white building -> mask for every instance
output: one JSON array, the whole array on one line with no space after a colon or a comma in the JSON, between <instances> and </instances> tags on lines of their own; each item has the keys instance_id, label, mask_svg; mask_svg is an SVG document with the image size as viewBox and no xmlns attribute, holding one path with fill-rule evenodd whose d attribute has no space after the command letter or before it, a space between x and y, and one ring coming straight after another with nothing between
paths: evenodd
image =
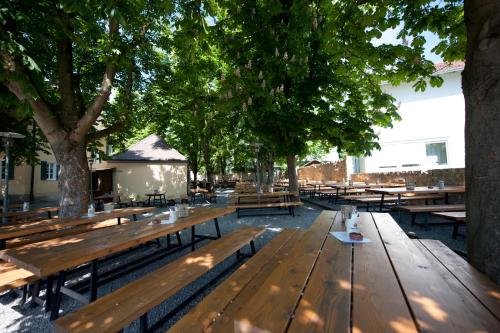
<instances>
[{"instance_id":1,"label":"white building","mask_svg":"<svg viewBox=\"0 0 500 333\"><path fill-rule=\"evenodd\" d=\"M444 81L441 87L432 88L429 84L425 92L416 92L411 84L403 84L399 86L383 85L383 90L395 97L400 104L399 113L402 119L393 123L393 128L376 128L381 149L372 151L372 156L364 157L350 157L347 161L348 173L364 173L423 170L445 168L463 168L465 164L464 126L465 118L465 108L461 85L461 73L464 67L464 62L457 62L452 64L437 64L435 75L441 76Z\"/></svg>"}]
</instances>

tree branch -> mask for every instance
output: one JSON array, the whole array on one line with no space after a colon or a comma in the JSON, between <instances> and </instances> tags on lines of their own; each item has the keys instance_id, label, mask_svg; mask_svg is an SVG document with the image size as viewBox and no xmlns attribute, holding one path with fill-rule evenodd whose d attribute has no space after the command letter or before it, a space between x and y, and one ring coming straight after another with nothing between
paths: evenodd
<instances>
[{"instance_id":1,"label":"tree branch","mask_svg":"<svg viewBox=\"0 0 500 333\"><path fill-rule=\"evenodd\" d=\"M25 92L22 84L18 81L10 80L5 80L4 85L21 101L27 101L30 105L33 111L33 117L49 141L56 140L63 140L66 134L62 127L45 101L41 98L40 94L35 98ZM9 72L29 78L24 69L22 63L10 55L4 52L0 53L4 64L4 68ZM35 86L31 81L30 83L34 88Z\"/></svg>"},{"instance_id":2,"label":"tree branch","mask_svg":"<svg viewBox=\"0 0 500 333\"><path fill-rule=\"evenodd\" d=\"M102 80L99 93L90 107L88 107L86 112L78 122L76 127L72 132L70 138L77 142L81 142L86 139L84 138L101 113L106 102L107 102L112 90L112 85L116 72L116 66L111 62L106 65L106 69ZM118 34L119 26L116 19L112 18L109 23L109 32L110 36L116 35Z\"/></svg>"},{"instance_id":3,"label":"tree branch","mask_svg":"<svg viewBox=\"0 0 500 333\"><path fill-rule=\"evenodd\" d=\"M111 126L105 129L90 133L87 134L85 138L86 143L88 143L99 140L108 136L114 133L123 128L123 127L126 123L126 119L124 118Z\"/></svg>"}]
</instances>

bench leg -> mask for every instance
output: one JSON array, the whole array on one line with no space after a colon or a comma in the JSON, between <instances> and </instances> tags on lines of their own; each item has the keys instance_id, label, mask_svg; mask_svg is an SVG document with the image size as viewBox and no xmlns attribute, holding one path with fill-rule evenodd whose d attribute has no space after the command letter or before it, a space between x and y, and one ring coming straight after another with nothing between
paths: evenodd
<instances>
[{"instance_id":1,"label":"bench leg","mask_svg":"<svg viewBox=\"0 0 500 333\"><path fill-rule=\"evenodd\" d=\"M253 239L251 242L250 240L251 253L254 254L256 253L255 245Z\"/></svg>"},{"instance_id":2,"label":"bench leg","mask_svg":"<svg viewBox=\"0 0 500 333\"><path fill-rule=\"evenodd\" d=\"M31 298L29 306L33 309L36 305L36 300L39 296L41 280L38 280L38 281L34 283L31 289Z\"/></svg>"},{"instance_id":3,"label":"bench leg","mask_svg":"<svg viewBox=\"0 0 500 333\"><path fill-rule=\"evenodd\" d=\"M98 261L96 260L92 260L90 270L91 274L90 281L90 288L89 303L94 301L97 299L98 279Z\"/></svg>"},{"instance_id":4,"label":"bench leg","mask_svg":"<svg viewBox=\"0 0 500 333\"><path fill-rule=\"evenodd\" d=\"M57 319L58 318L61 300L62 295L61 291L61 287L63 287L65 282L66 276L66 271L61 271L59 274L57 283L56 288L54 294L54 298L51 310L50 320L53 321Z\"/></svg>"},{"instance_id":5,"label":"bench leg","mask_svg":"<svg viewBox=\"0 0 500 333\"><path fill-rule=\"evenodd\" d=\"M176 232L176 235L178 246L182 246L182 242L181 240L180 233L178 232Z\"/></svg>"},{"instance_id":6,"label":"bench leg","mask_svg":"<svg viewBox=\"0 0 500 333\"><path fill-rule=\"evenodd\" d=\"M195 249L195 226L191 226L191 250L194 251Z\"/></svg>"},{"instance_id":7,"label":"bench leg","mask_svg":"<svg viewBox=\"0 0 500 333\"><path fill-rule=\"evenodd\" d=\"M22 295L21 304L24 304L26 302L28 291L28 285L24 285L22 288Z\"/></svg>"},{"instance_id":8,"label":"bench leg","mask_svg":"<svg viewBox=\"0 0 500 333\"><path fill-rule=\"evenodd\" d=\"M171 243L170 234L167 234L167 248L170 248L171 247Z\"/></svg>"},{"instance_id":9,"label":"bench leg","mask_svg":"<svg viewBox=\"0 0 500 333\"><path fill-rule=\"evenodd\" d=\"M221 238L221 234L218 222L218 219L216 218L214 218L214 222L216 230L217 238Z\"/></svg>"},{"instance_id":10,"label":"bench leg","mask_svg":"<svg viewBox=\"0 0 500 333\"><path fill-rule=\"evenodd\" d=\"M146 333L148 328L148 321L147 312L140 317L139 330L142 333Z\"/></svg>"}]
</instances>

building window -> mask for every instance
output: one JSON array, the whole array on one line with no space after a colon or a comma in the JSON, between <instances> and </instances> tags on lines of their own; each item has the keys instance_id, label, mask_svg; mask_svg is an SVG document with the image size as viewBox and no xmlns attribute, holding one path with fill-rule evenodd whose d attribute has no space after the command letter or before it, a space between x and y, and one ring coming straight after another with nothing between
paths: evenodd
<instances>
[{"instance_id":1,"label":"building window","mask_svg":"<svg viewBox=\"0 0 500 333\"><path fill-rule=\"evenodd\" d=\"M446 165L447 163L447 155L446 142L437 142L433 143L427 143L426 146L426 154L427 160L430 165Z\"/></svg>"},{"instance_id":2,"label":"building window","mask_svg":"<svg viewBox=\"0 0 500 333\"><path fill-rule=\"evenodd\" d=\"M52 162L41 161L41 179L44 180L57 180L58 178L59 171L59 167L56 163Z\"/></svg>"},{"instance_id":3,"label":"building window","mask_svg":"<svg viewBox=\"0 0 500 333\"><path fill-rule=\"evenodd\" d=\"M4 156L0 161L0 178L1 180L5 180L6 175L7 171L6 164L6 160ZM10 166L8 175L10 176L7 178L11 180L14 179L14 166L12 158L10 161Z\"/></svg>"}]
</instances>

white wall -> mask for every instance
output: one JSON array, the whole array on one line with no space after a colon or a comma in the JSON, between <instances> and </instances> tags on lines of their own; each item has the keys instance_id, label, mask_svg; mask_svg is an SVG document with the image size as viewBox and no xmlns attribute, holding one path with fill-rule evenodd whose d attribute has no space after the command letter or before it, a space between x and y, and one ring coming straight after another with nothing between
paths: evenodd
<instances>
[{"instance_id":1,"label":"white wall","mask_svg":"<svg viewBox=\"0 0 500 333\"><path fill-rule=\"evenodd\" d=\"M401 102L399 113L402 119L398 122L394 122L393 127L387 129L377 128L376 132L379 136L379 143L383 149L379 151L373 151L371 157L366 157L364 161L365 169L361 172L371 172L419 170L442 168L462 168L465 164L464 128L465 114L464 99L461 88L461 72L453 72L441 75L445 82L438 88L427 87L425 92L415 92L411 84L405 84L396 87L388 85L382 86L383 90L395 97L397 101ZM446 142L448 163L444 165L436 165L429 162L426 156L425 144L432 142ZM403 164L418 164L418 166L411 166L403 167ZM392 166L396 166L392 168L380 168L380 166Z\"/></svg>"}]
</instances>

